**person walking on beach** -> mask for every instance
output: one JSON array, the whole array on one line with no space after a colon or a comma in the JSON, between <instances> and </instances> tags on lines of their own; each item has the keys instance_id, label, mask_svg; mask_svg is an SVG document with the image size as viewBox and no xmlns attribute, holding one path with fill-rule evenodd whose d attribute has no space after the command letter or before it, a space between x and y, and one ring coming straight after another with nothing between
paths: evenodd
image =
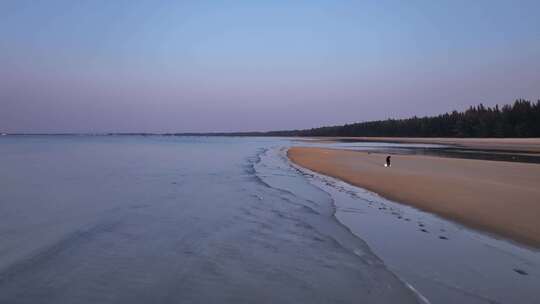
<instances>
[{"instance_id":1,"label":"person walking on beach","mask_svg":"<svg viewBox=\"0 0 540 304\"><path fill-rule=\"evenodd\" d=\"M388 157L387 155L385 167L390 167L391 165L391 156L389 155Z\"/></svg>"}]
</instances>

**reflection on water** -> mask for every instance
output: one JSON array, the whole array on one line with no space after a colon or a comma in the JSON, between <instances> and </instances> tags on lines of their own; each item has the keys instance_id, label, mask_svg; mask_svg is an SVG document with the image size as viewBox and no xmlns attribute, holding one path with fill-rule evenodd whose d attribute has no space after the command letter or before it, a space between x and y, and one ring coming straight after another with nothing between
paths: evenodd
<instances>
[{"instance_id":1,"label":"reflection on water","mask_svg":"<svg viewBox=\"0 0 540 304\"><path fill-rule=\"evenodd\" d=\"M137 136L37 136L19 137L3 136L0 144L0 303L354 303L361 301L372 303L414 303L415 295L372 253L363 241L353 235L333 217L333 205L328 194L308 183L303 176L284 169L266 170L259 157L270 148L289 145L289 141L276 139ZM309 198L272 186L284 182Z\"/></svg>"},{"instance_id":2,"label":"reflection on water","mask_svg":"<svg viewBox=\"0 0 540 304\"><path fill-rule=\"evenodd\" d=\"M446 145L430 144L406 144L396 143L374 142L364 142L341 140L343 141L332 143L311 143L308 141L302 141L302 145L329 147L370 152L389 154L408 155L423 155L444 157L470 159L532 163L540 163L540 153L525 153L522 151L500 150L494 149L471 149Z\"/></svg>"}]
</instances>

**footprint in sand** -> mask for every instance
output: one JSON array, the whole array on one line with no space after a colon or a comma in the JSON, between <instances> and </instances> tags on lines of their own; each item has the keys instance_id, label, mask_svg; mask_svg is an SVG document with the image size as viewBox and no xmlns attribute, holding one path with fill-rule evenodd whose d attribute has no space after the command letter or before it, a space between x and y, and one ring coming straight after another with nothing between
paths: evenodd
<instances>
[{"instance_id":1,"label":"footprint in sand","mask_svg":"<svg viewBox=\"0 0 540 304\"><path fill-rule=\"evenodd\" d=\"M521 269L516 268L512 269L517 273L521 275L527 275L529 274L525 271Z\"/></svg>"},{"instance_id":2,"label":"footprint in sand","mask_svg":"<svg viewBox=\"0 0 540 304\"><path fill-rule=\"evenodd\" d=\"M448 238L444 236L439 236L439 239L446 240L448 240Z\"/></svg>"},{"instance_id":3,"label":"footprint in sand","mask_svg":"<svg viewBox=\"0 0 540 304\"><path fill-rule=\"evenodd\" d=\"M419 230L426 233L430 233L425 229L421 229Z\"/></svg>"}]
</instances>

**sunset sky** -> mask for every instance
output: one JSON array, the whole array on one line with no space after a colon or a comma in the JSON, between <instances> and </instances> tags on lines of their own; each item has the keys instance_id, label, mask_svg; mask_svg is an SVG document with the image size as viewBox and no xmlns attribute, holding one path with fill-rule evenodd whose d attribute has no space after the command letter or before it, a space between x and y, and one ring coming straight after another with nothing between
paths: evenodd
<instances>
[{"instance_id":1,"label":"sunset sky","mask_svg":"<svg viewBox=\"0 0 540 304\"><path fill-rule=\"evenodd\" d=\"M487 105L510 103L517 98L540 100L540 1L235 1L4 1L0 2L0 132L190 132L270 130L304 128L369 120L438 114L482 102Z\"/></svg>"}]
</instances>

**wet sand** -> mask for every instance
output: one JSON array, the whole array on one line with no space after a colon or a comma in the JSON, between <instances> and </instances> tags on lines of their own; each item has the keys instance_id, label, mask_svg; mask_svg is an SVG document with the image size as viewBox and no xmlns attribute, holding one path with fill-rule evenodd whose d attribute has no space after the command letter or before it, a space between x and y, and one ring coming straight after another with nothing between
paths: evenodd
<instances>
[{"instance_id":1,"label":"wet sand","mask_svg":"<svg viewBox=\"0 0 540 304\"><path fill-rule=\"evenodd\" d=\"M325 142L334 142L338 141L351 142L381 142L404 143L433 144L451 145L453 146L471 149L511 151L526 153L540 153L540 138L441 138L387 137L313 137L305 139L312 141Z\"/></svg>"},{"instance_id":2,"label":"wet sand","mask_svg":"<svg viewBox=\"0 0 540 304\"><path fill-rule=\"evenodd\" d=\"M481 160L459 159L412 155L393 155L391 168L384 168L385 154L307 147L294 147L288 150L288 157L295 163L316 172L335 177L357 186L370 190L390 199L407 204L437 214L468 226L487 231L540 249L540 171L540 165L536 164L501 162Z\"/></svg>"}]
</instances>

